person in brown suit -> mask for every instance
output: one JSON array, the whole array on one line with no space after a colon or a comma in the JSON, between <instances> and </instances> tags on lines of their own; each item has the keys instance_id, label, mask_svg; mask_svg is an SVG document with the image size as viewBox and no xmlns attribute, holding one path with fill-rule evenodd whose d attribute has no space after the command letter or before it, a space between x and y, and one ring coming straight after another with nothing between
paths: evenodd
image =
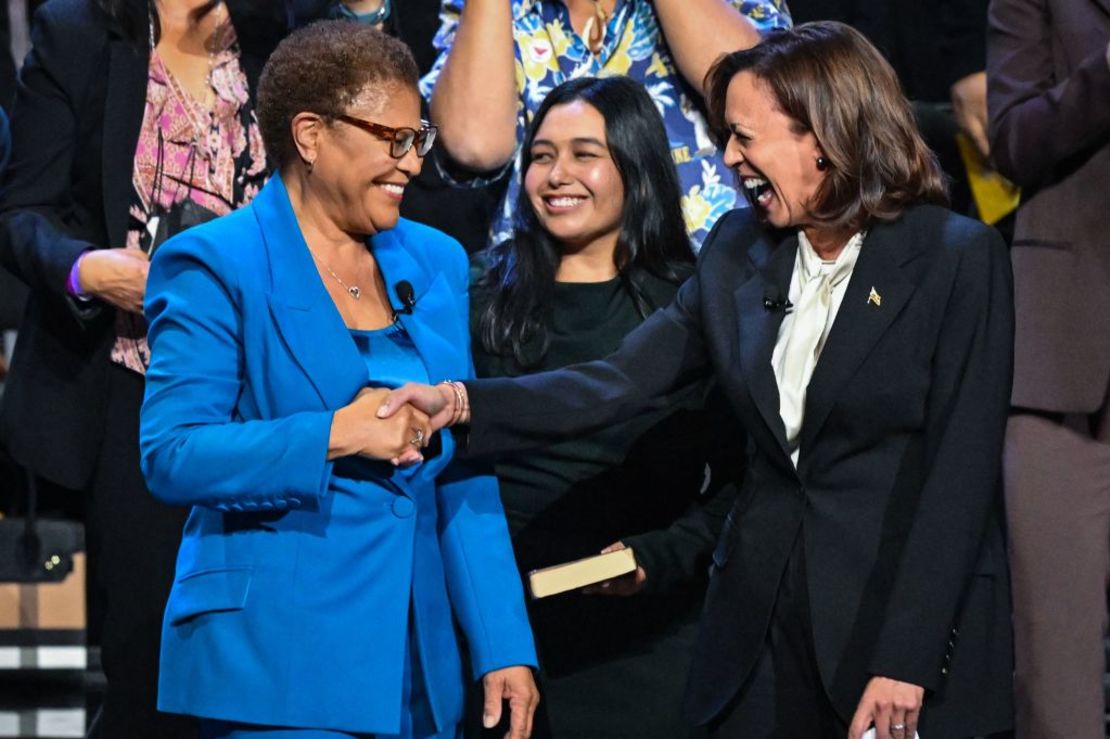
<instances>
[{"instance_id":1,"label":"person in brown suit","mask_svg":"<svg viewBox=\"0 0 1110 739\"><path fill-rule=\"evenodd\" d=\"M1104 737L1103 644L1107 621L1106 587L1110 571L1110 416L1107 398L1110 375L1110 0L994 0L989 10L988 65L991 148L999 171L1024 188L1012 247L1016 309L1015 376L1004 458L1004 476L1011 540L1016 658L1017 736L1021 739Z\"/></svg>"}]
</instances>

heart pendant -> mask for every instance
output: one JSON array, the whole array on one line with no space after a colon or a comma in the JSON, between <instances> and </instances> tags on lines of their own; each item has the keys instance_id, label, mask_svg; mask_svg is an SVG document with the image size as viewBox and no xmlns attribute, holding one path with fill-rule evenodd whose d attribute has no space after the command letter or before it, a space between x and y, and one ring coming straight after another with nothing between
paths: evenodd
<instances>
[{"instance_id":1,"label":"heart pendant","mask_svg":"<svg viewBox=\"0 0 1110 739\"><path fill-rule=\"evenodd\" d=\"M347 290L352 297L357 300L360 298L361 291L359 287L355 286L347 287Z\"/></svg>"}]
</instances>

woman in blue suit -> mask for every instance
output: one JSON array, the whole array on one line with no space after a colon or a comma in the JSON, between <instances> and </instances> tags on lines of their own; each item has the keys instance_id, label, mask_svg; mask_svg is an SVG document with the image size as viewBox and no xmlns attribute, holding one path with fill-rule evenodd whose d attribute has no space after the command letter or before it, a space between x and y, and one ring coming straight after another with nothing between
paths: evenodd
<instances>
[{"instance_id":1,"label":"woman in blue suit","mask_svg":"<svg viewBox=\"0 0 1110 739\"><path fill-rule=\"evenodd\" d=\"M426 417L412 410L392 424L374 417L385 388L410 380L437 382L470 375L466 256L448 236L398 218L400 198L434 141L435 129L421 122L416 67L405 45L357 24L324 21L289 36L272 55L259 84L258 115L266 148L280 169L249 207L169 240L152 262L146 300L152 358L141 422L142 465L152 493L166 502L191 506L164 623L159 709L198 716L208 737L365 736L450 737L462 715L464 673L453 622L466 637L472 676L485 682L487 722L497 721L506 697L512 710L512 737L527 737L537 696L532 677L534 648L494 478L452 461L454 445L449 434L428 435Z\"/></svg>"}]
</instances>

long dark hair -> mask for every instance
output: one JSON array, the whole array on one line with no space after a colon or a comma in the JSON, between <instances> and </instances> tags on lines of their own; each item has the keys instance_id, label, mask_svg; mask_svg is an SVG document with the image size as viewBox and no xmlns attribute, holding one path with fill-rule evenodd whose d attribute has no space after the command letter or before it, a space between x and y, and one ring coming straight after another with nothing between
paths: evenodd
<instances>
[{"instance_id":1,"label":"long dark hair","mask_svg":"<svg viewBox=\"0 0 1110 739\"><path fill-rule=\"evenodd\" d=\"M640 83L621 76L602 78L580 78L563 83L550 92L537 111L526 133L521 152L521 172L526 173L531 163L531 147L537 132L551 108L580 100L594 107L604 118L609 151L621 178L625 192L620 234L613 258L621 281L643 318L655 308L643 285L647 274L678 284L682 276L681 264L694 262L680 206L680 188L663 122L649 94ZM488 267L477 283L478 293L492 295L480 318L480 339L485 350L498 356L512 356L522 369L535 365L547 351L549 340L544 321L554 290L556 273L562 257L562 247L541 225L523 186L514 209L514 237L486 251Z\"/></svg>"}]
</instances>

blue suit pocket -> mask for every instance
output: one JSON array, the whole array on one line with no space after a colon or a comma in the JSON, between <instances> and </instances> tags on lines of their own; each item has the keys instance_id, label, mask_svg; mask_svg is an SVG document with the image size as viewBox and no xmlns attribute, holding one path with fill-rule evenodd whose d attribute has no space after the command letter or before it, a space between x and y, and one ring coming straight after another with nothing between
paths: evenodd
<instances>
[{"instance_id":1,"label":"blue suit pocket","mask_svg":"<svg viewBox=\"0 0 1110 739\"><path fill-rule=\"evenodd\" d=\"M183 576L174 584L167 607L167 618L170 624L175 626L204 613L241 610L245 605L252 578L253 567L230 567L197 571Z\"/></svg>"}]
</instances>

